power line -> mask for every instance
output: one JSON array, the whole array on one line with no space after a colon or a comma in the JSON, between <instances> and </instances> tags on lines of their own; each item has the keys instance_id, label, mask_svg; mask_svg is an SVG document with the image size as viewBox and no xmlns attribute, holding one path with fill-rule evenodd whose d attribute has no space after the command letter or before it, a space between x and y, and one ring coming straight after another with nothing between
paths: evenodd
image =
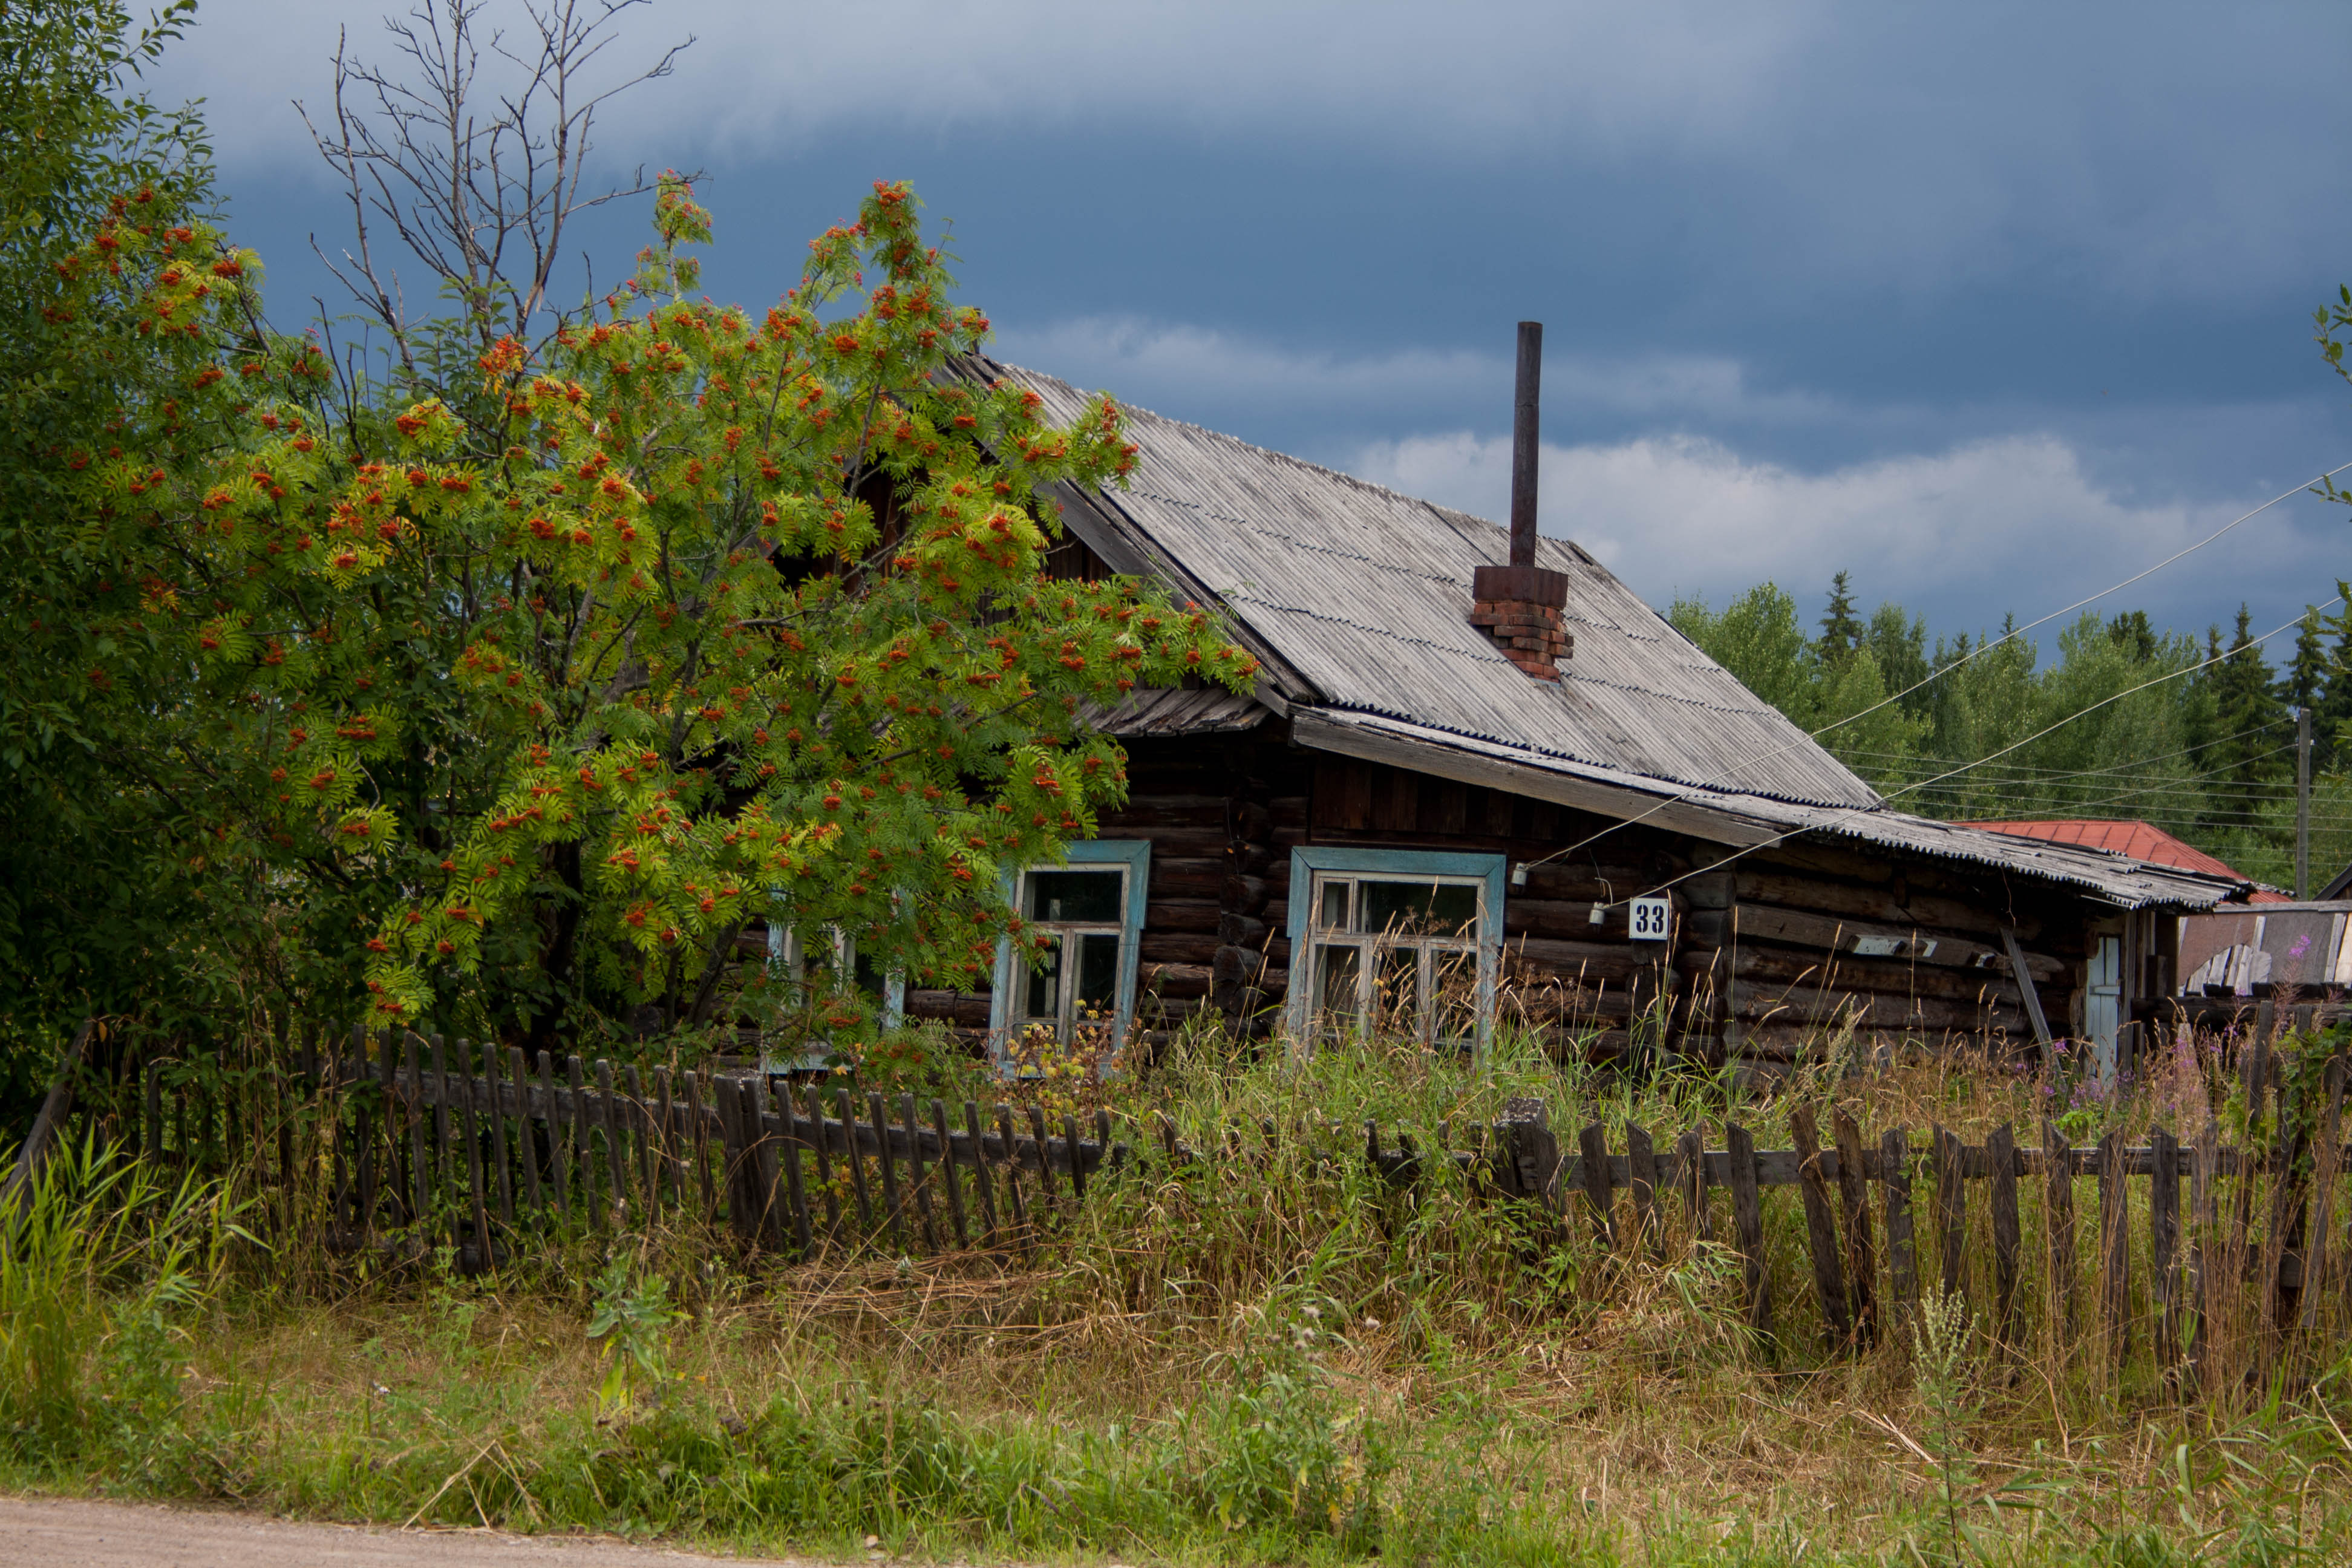
<instances>
[{"instance_id":1,"label":"power line","mask_svg":"<svg viewBox=\"0 0 2352 1568\"><path fill-rule=\"evenodd\" d=\"M2003 635L1993 642L1980 645L1977 649L1880 702L1811 733L1813 738L1851 722L1905 697L1945 675L2051 621L2072 613L2147 578L2160 570L2212 543L2248 521L2290 497L2306 491L2352 467L2352 460L2318 476L2307 484L2298 484L2232 520L2201 540L2185 547L2128 578ZM2219 660L2210 660L2190 668L2200 668Z\"/></svg>"},{"instance_id":2,"label":"power line","mask_svg":"<svg viewBox=\"0 0 2352 1568\"><path fill-rule=\"evenodd\" d=\"M2292 719L2253 726L2231 735L2215 738L2170 752L2095 770L2041 769L2025 764L2011 764L2008 772L2053 773L2063 777L2088 776L2100 773L2125 773L2160 762L2168 761L2269 731L2292 725ZM1914 760L1932 764L1966 765L1968 759L1927 756L1924 754L1852 750L1843 755L1886 760Z\"/></svg>"},{"instance_id":3,"label":"power line","mask_svg":"<svg viewBox=\"0 0 2352 1568\"><path fill-rule=\"evenodd\" d=\"M2334 476L2352 468L2352 460L2316 476L2314 480L2290 489L2232 520L2208 536L2179 551L2134 575L2020 627L2014 628L1992 642L1981 644L1971 652L1930 672L1927 676L1879 702L1807 734L1806 741L1817 742L1821 736L1895 702L1997 648L2053 620L2084 607L2135 584L2221 538L2242 524L2290 497L2332 479ZM1586 847L1616 831L1643 822L1671 805L1691 798L1701 791L1692 788L1664 798L1639 816L1613 823L1581 840L1553 852L1530 864L1543 865ZM2240 651L2234 648L2222 655L2116 695L2124 696L2174 677L2207 668ZM1793 742L1756 760L1764 761L1797 749ZM1999 756L2018 747L2014 745L1992 755ZM2258 646L2272 633L2248 646ZM2083 711L2087 712L2106 703L2103 702ZM2302 616L2288 625L2299 624Z\"/></svg>"},{"instance_id":4,"label":"power line","mask_svg":"<svg viewBox=\"0 0 2352 1568\"><path fill-rule=\"evenodd\" d=\"M2100 700L1980 760L1988 763L2041 738L2071 722L2135 693L2182 677L2223 661L2241 649L2231 649L2196 665L2168 673ZM1710 872L1729 862L1807 832L1818 831L1869 814L1877 807L1855 807L1828 822L1803 825L1753 845L1737 849L1705 867L1699 867L1654 886L1646 893L1632 897L1653 896L1696 876ZM2303 621L2299 616L2242 646L2258 647ZM1895 792L1898 795L1937 782L1979 764L1971 763L1923 784ZM2342 602L2340 595L2328 600L2325 608ZM1630 900L1618 900L1600 907L1607 908Z\"/></svg>"},{"instance_id":5,"label":"power line","mask_svg":"<svg viewBox=\"0 0 2352 1568\"><path fill-rule=\"evenodd\" d=\"M2113 799L2142 795L2209 795L2215 790L2189 787L2215 779L2229 770L2226 766L2190 775L2167 775L2151 784L2122 788ZM2100 777L2099 773L2088 772L2046 778L2019 777L1997 771L1987 776L1987 782L2019 788L2063 794L2060 786L2073 780ZM2255 783L2219 786L2229 795L2285 802L2295 797L2294 784ZM2248 757L2244 762L2258 762L2295 750L2293 742ZM1970 764L1961 763L1954 771L1965 770ZM2265 790L2282 793L2265 795ZM2123 781L2110 779L2105 782L2119 784Z\"/></svg>"}]
</instances>

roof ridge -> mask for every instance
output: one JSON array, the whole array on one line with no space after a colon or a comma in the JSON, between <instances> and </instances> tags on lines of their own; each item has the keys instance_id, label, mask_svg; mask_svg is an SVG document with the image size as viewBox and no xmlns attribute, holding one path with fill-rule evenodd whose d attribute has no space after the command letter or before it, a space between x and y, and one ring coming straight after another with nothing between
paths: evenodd
<instances>
[{"instance_id":1,"label":"roof ridge","mask_svg":"<svg viewBox=\"0 0 2352 1568\"><path fill-rule=\"evenodd\" d=\"M1507 542L1508 527L1478 515L1418 497L1342 470L1256 444L1225 432L1168 416L1099 389L1097 395L1111 398L1125 415L1141 415L1159 423L1213 439L1289 466L1342 481L1349 485L1411 506L1492 529ZM987 363L1020 375L1054 383L1078 395L1085 395L1075 382L1030 367L991 358ZM1560 535L1543 535L1547 540L1571 549L1591 564L1596 560L1573 540Z\"/></svg>"},{"instance_id":2,"label":"roof ridge","mask_svg":"<svg viewBox=\"0 0 2352 1568\"><path fill-rule=\"evenodd\" d=\"M1122 405L1147 463L1126 482L1088 488L1107 529L1205 595L1218 598L1323 701L1455 734L1475 744L1506 744L1681 790L1724 791L1798 805L1848 808L1881 797L1870 784L1705 652L1575 541L1546 536L1538 562L1561 567L1575 584L1557 625L1576 638L1580 703L1534 691L1507 658L1480 658L1469 618L1477 567L1505 563L1508 538L1500 525L1471 513L1140 406ZM1032 389L1045 418L1064 417L1090 397L1072 381L977 354L958 361L961 377Z\"/></svg>"}]
</instances>

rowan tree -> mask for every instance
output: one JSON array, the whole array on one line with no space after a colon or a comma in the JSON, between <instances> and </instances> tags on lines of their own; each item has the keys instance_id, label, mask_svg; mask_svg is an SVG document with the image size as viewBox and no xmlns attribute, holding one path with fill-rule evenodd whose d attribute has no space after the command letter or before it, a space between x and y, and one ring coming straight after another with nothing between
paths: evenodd
<instances>
[{"instance_id":1,"label":"rowan tree","mask_svg":"<svg viewBox=\"0 0 2352 1568\"><path fill-rule=\"evenodd\" d=\"M919 984L972 984L1019 921L1005 900L1005 868L1055 857L1125 792L1123 754L1085 720L1136 685L1248 680L1253 665L1203 615L1134 581L1050 581L1044 554L1058 526L1047 486L1117 484L1136 460L1115 403L1098 396L1069 427L1044 424L1035 395L974 373L988 321L954 296L906 185L877 183L856 219L815 240L799 284L763 314L710 303L695 293L709 220L681 180L662 182L651 245L626 283L533 344L500 334L427 397L388 397L310 339L273 336L259 325L253 258L194 225L149 232L125 210L95 232L64 268L81 298L134 296L156 340L205 348L138 446L102 438L72 457L117 574L76 635L138 656L89 662L90 700L141 715L144 772L203 802L206 875L239 879L305 910L304 939L345 966L374 1020L535 1033L654 1005L672 1026L708 1018L738 931L756 918L855 932L864 956ZM866 1003L844 975L814 1005L820 1033L865 1026ZM443 363L480 323L466 314L420 330L420 361Z\"/></svg>"}]
</instances>

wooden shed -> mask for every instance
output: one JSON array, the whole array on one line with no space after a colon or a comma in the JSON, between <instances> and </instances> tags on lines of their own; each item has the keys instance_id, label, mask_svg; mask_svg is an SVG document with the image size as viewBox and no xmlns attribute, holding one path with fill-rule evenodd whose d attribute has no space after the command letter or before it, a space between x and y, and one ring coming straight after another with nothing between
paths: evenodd
<instances>
[{"instance_id":1,"label":"wooden shed","mask_svg":"<svg viewBox=\"0 0 2352 1568\"><path fill-rule=\"evenodd\" d=\"M1775 1069L1837 1024L1864 1038L2032 1042L2039 1029L2113 1045L2136 1000L2167 986L2149 958L2175 952L2174 917L2228 898L2230 881L2090 848L1959 826L1902 813L1706 657L1575 543L1541 540L1525 593L1499 526L1173 419L1130 410L1140 463L1124 491L1063 490L1061 575L1142 574L1222 613L1263 665L1255 691L1140 690L1099 720L1129 751L1132 796L1064 867L1022 872L1015 892L1026 916L1064 940L1043 973L1001 959L992 992L908 992L908 1015L947 1022L997 1052L1029 1031L1067 1032L1097 1018L1147 1040L1206 1011L1233 1031L1309 1040L1371 1027L1473 1048L1506 1019L1546 1028L1561 1047L1617 1055L1639 1045ZM1051 376L980 360L971 374L1031 387L1057 420L1079 415L1082 394Z\"/></svg>"}]
</instances>

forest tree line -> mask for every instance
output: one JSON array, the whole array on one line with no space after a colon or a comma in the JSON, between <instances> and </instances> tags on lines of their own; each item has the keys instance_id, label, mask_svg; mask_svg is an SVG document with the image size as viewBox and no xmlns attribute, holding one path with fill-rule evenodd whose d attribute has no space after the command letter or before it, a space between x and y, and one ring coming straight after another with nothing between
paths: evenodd
<instances>
[{"instance_id":1,"label":"forest tree line","mask_svg":"<svg viewBox=\"0 0 2352 1568\"><path fill-rule=\"evenodd\" d=\"M2007 619L2000 634L1930 636L1925 621L1891 601L1863 616L1847 573L1838 573L1811 630L1792 595L1767 581L1716 610L1696 598L1677 598L1668 614L1673 625L1903 809L1942 819L1973 821L2080 817L2146 820L2275 888L2294 885L2297 708L2312 709L2311 876L2314 894L2352 858L2352 608L2307 607L2283 667L2273 669L2241 606L2230 633L2216 624L2202 636L2158 630L2144 611L2084 616L2058 633L2051 659Z\"/></svg>"}]
</instances>

